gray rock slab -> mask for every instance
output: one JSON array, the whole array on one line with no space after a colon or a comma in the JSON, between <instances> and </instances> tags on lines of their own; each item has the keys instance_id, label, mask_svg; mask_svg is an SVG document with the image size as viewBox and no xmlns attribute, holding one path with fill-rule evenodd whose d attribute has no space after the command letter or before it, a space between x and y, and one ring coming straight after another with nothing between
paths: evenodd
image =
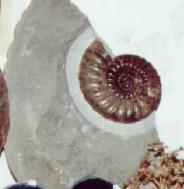
<instances>
[{"instance_id":1,"label":"gray rock slab","mask_svg":"<svg viewBox=\"0 0 184 189\"><path fill-rule=\"evenodd\" d=\"M156 129L151 129L145 133L127 139L101 130L90 123L81 114L75 106L69 93L66 78L65 68L66 64L66 57L71 46L76 39L89 25L85 17L67 0L33 0L30 7L24 14L16 29L15 35L15 39L9 50L8 57L8 62L5 71L5 75L9 89L10 109L10 117L11 127L6 147L6 152L9 165L15 177L20 181L32 179L36 179L41 186L48 189L58 188L69 189L73 184L81 179L92 177L100 177L111 181L115 183L121 183L123 180L132 175L138 166L144 152L146 144L151 142L157 138Z\"/></svg>"}]
</instances>

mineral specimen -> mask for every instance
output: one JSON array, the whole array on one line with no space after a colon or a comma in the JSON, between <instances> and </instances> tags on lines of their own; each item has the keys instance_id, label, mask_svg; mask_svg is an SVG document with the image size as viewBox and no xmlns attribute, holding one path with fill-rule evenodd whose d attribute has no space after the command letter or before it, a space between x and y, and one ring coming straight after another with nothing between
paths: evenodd
<instances>
[{"instance_id":1,"label":"mineral specimen","mask_svg":"<svg viewBox=\"0 0 184 189\"><path fill-rule=\"evenodd\" d=\"M158 141L148 146L147 152L144 157L140 164L140 166L137 172L134 177L131 178L128 182L124 183L124 188L127 189L134 189L145 188L140 186L154 185L152 186L155 186L150 188L160 189L182 189L184 186L184 160L180 159L177 158L177 153L180 151L184 150L183 148L178 149L178 150L171 153L167 153L163 150L166 148L163 144Z\"/></svg>"}]
</instances>

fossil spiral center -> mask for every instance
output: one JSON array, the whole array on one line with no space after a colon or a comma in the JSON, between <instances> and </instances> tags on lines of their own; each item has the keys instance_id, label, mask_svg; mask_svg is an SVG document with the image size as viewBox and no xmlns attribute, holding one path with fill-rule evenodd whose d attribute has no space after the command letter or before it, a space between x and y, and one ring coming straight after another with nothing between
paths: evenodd
<instances>
[{"instance_id":1,"label":"fossil spiral center","mask_svg":"<svg viewBox=\"0 0 184 189\"><path fill-rule=\"evenodd\" d=\"M131 98L129 97L133 96L134 84L134 77L133 79L134 73L126 72L126 69L123 69L123 68L118 71L117 69L116 71L116 67L112 68L113 67L110 67L108 72L107 73L107 77L108 85L113 88L116 92L117 95L122 96L122 98Z\"/></svg>"},{"instance_id":2,"label":"fossil spiral center","mask_svg":"<svg viewBox=\"0 0 184 189\"><path fill-rule=\"evenodd\" d=\"M134 84L133 86L133 82L131 78L127 77L124 77L120 79L119 82L119 88L126 91L132 91Z\"/></svg>"}]
</instances>

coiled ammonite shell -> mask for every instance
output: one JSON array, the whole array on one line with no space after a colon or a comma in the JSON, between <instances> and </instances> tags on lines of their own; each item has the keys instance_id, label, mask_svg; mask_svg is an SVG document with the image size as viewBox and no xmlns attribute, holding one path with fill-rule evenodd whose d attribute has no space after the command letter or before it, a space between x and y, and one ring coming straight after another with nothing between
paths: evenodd
<instances>
[{"instance_id":1,"label":"coiled ammonite shell","mask_svg":"<svg viewBox=\"0 0 184 189\"><path fill-rule=\"evenodd\" d=\"M3 149L5 144L8 132L9 126L9 109L8 96L8 92L6 83L3 76L2 72L0 70L0 154Z\"/></svg>"},{"instance_id":2,"label":"coiled ammonite shell","mask_svg":"<svg viewBox=\"0 0 184 189\"><path fill-rule=\"evenodd\" d=\"M83 94L86 100L91 106L93 109L106 118L117 122L128 123L132 123L140 120L146 117L156 110L160 102L161 98L161 85L160 78L155 70L151 64L144 59L138 56L132 55L123 55L116 57L113 60L111 57L104 49L102 43L96 40L86 50L83 56L81 61L79 75L80 87Z\"/></svg>"}]
</instances>

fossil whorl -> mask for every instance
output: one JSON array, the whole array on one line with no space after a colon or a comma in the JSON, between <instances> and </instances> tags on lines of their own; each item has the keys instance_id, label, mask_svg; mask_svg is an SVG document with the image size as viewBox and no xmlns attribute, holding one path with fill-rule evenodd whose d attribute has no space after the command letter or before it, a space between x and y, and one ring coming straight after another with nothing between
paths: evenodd
<instances>
[{"instance_id":1,"label":"fossil whorl","mask_svg":"<svg viewBox=\"0 0 184 189\"><path fill-rule=\"evenodd\" d=\"M8 91L7 87L6 82L3 76L3 74L0 70L0 154L3 149L5 144L8 133L9 125L9 110L8 95Z\"/></svg>"},{"instance_id":2,"label":"fossil whorl","mask_svg":"<svg viewBox=\"0 0 184 189\"><path fill-rule=\"evenodd\" d=\"M117 122L128 123L132 123L140 120L146 117L156 110L160 102L161 98L161 85L160 78L155 70L151 64L144 59L138 56L132 55L123 55L116 57L113 60L111 57L104 49L102 43L96 40L87 48L83 56L81 61L79 75L80 87L83 94L87 102L91 105L93 109L106 118Z\"/></svg>"}]
</instances>

